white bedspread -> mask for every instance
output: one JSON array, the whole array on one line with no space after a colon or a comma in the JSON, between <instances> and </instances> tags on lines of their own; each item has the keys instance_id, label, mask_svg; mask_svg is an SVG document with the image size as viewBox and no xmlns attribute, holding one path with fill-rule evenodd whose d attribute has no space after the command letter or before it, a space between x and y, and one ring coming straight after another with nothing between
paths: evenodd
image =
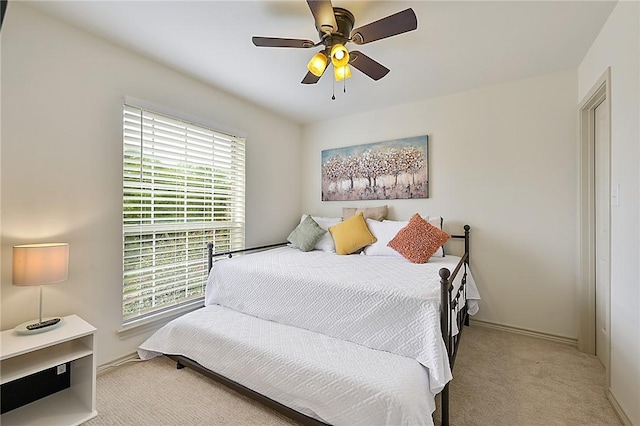
<instances>
[{"instance_id":1,"label":"white bedspread","mask_svg":"<svg viewBox=\"0 0 640 426\"><path fill-rule=\"evenodd\" d=\"M444 344L441 337L439 318L440 288L438 270L443 267L454 268L460 257L432 258L427 264L413 264L403 258L357 255L344 256L318 251L304 252L287 247L215 262L206 290L205 305L220 305L257 317L301 328L416 360L428 369L430 391L434 394L439 393L452 377ZM469 273L467 280L467 299L480 299L475 284ZM472 304L469 309L472 314L477 310L477 304Z\"/></svg>"},{"instance_id":2,"label":"white bedspread","mask_svg":"<svg viewBox=\"0 0 640 426\"><path fill-rule=\"evenodd\" d=\"M330 424L355 426L390 425L433 425L432 414L435 409L434 395L429 393L427 370L413 359L371 349L352 343L302 329L259 319L216 305L203 308L174 320L162 328L139 347L139 355L144 360L162 354L183 355L222 375L302 413Z\"/></svg>"}]
</instances>

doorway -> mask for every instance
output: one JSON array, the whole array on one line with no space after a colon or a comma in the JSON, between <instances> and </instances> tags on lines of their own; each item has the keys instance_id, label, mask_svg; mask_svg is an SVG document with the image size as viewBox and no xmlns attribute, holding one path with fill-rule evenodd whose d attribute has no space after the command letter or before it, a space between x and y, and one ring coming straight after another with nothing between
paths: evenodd
<instances>
[{"instance_id":1,"label":"doorway","mask_svg":"<svg viewBox=\"0 0 640 426\"><path fill-rule=\"evenodd\" d=\"M581 178L580 183L580 277L579 281L580 291L580 330L578 338L578 347L581 351L597 355L606 369L607 385L609 381L610 337L610 230L611 198L610 157L610 69L607 70L580 105Z\"/></svg>"}]
</instances>

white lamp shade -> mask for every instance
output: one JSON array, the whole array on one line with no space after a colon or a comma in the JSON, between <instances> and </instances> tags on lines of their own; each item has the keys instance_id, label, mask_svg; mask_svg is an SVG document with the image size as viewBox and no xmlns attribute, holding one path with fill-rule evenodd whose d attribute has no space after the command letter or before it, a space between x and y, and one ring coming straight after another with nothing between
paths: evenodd
<instances>
[{"instance_id":1,"label":"white lamp shade","mask_svg":"<svg viewBox=\"0 0 640 426\"><path fill-rule=\"evenodd\" d=\"M46 243L42 244L38 244L18 245L13 247L13 284L19 286L26 286L47 284L59 282L67 280L68 276L68 269L69 247L69 243Z\"/></svg>"}]
</instances>

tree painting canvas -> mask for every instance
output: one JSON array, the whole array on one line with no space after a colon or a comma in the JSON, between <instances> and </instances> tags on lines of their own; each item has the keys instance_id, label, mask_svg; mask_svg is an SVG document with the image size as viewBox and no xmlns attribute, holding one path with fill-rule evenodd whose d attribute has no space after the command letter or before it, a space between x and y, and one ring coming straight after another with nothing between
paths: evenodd
<instances>
[{"instance_id":1,"label":"tree painting canvas","mask_svg":"<svg viewBox=\"0 0 640 426\"><path fill-rule=\"evenodd\" d=\"M420 136L327 150L322 150L322 201L409 199L429 197L428 177L428 152L427 148L428 136Z\"/></svg>"}]
</instances>

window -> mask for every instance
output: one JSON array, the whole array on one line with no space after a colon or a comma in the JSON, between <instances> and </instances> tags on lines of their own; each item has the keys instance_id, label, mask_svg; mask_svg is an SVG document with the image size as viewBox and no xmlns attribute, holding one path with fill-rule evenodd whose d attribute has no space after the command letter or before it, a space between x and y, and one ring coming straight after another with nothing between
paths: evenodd
<instances>
[{"instance_id":1,"label":"window","mask_svg":"<svg viewBox=\"0 0 640 426\"><path fill-rule=\"evenodd\" d=\"M216 253L244 247L245 175L245 142L243 138L228 135L209 128L125 104L123 116L123 321L127 322L203 298L207 277L207 243L212 242Z\"/></svg>"}]
</instances>

